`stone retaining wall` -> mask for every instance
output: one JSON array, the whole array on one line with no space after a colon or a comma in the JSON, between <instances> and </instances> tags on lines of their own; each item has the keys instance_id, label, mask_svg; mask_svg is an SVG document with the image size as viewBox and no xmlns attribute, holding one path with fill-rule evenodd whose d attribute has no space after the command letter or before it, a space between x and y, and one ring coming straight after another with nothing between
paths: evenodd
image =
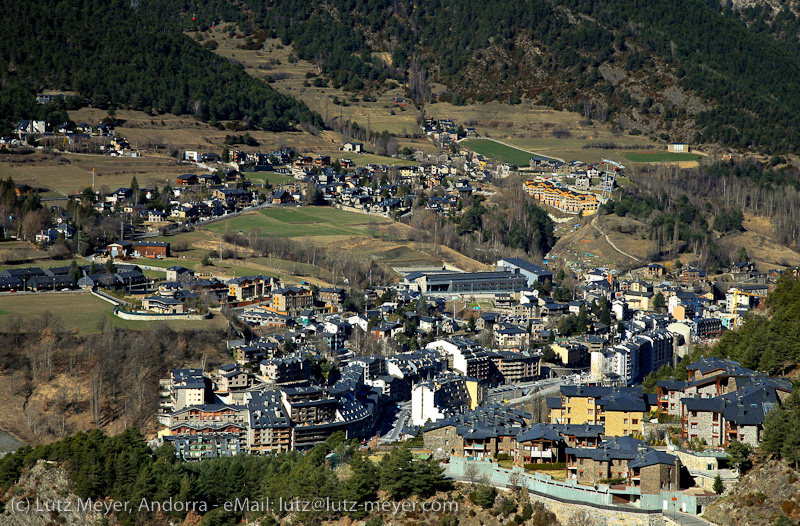
<instances>
[{"instance_id":1,"label":"stone retaining wall","mask_svg":"<svg viewBox=\"0 0 800 526\"><path fill-rule=\"evenodd\" d=\"M574 524L582 526L665 526L662 513L653 513L647 514L605 509L592 506L561 502L535 493L529 493L529 499L533 502L540 502L550 511L555 514L561 524Z\"/></svg>"},{"instance_id":2,"label":"stone retaining wall","mask_svg":"<svg viewBox=\"0 0 800 526\"><path fill-rule=\"evenodd\" d=\"M190 314L169 314L147 313L136 313L123 311L119 309L115 309L114 314L118 317L122 319L140 321L161 321L184 320L203 320L208 318L208 315Z\"/></svg>"}]
</instances>

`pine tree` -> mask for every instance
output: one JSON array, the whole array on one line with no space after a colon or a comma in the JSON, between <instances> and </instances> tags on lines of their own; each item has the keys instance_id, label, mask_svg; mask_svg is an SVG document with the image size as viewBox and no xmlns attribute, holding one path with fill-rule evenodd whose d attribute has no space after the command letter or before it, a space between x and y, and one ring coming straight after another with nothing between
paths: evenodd
<instances>
[{"instance_id":1,"label":"pine tree","mask_svg":"<svg viewBox=\"0 0 800 526\"><path fill-rule=\"evenodd\" d=\"M712 488L714 492L718 495L722 494L723 493L725 488L720 475L719 474L715 477Z\"/></svg>"},{"instance_id":2,"label":"pine tree","mask_svg":"<svg viewBox=\"0 0 800 526\"><path fill-rule=\"evenodd\" d=\"M134 175L131 181L130 186L132 197L133 204L137 205L141 203L140 188L136 176Z\"/></svg>"},{"instance_id":3,"label":"pine tree","mask_svg":"<svg viewBox=\"0 0 800 526\"><path fill-rule=\"evenodd\" d=\"M579 313L576 319L576 328L578 333L585 333L589 331L589 320L587 310L585 305L582 305L579 310Z\"/></svg>"},{"instance_id":4,"label":"pine tree","mask_svg":"<svg viewBox=\"0 0 800 526\"><path fill-rule=\"evenodd\" d=\"M76 283L82 276L82 272L75 259L73 259L70 266L69 275Z\"/></svg>"},{"instance_id":5,"label":"pine tree","mask_svg":"<svg viewBox=\"0 0 800 526\"><path fill-rule=\"evenodd\" d=\"M749 261L749 257L746 249L743 245L739 250L737 254L737 261L740 262L747 262Z\"/></svg>"},{"instance_id":6,"label":"pine tree","mask_svg":"<svg viewBox=\"0 0 800 526\"><path fill-rule=\"evenodd\" d=\"M611 326L611 311L609 302L607 300L603 300L602 303L599 318L599 322L604 324L607 326Z\"/></svg>"},{"instance_id":7,"label":"pine tree","mask_svg":"<svg viewBox=\"0 0 800 526\"><path fill-rule=\"evenodd\" d=\"M360 453L356 453L350 462L351 474L344 486L346 499L355 501L360 503L377 499L377 490L379 485L378 468L369 460L364 458ZM364 516L362 512L359 516Z\"/></svg>"},{"instance_id":8,"label":"pine tree","mask_svg":"<svg viewBox=\"0 0 800 526\"><path fill-rule=\"evenodd\" d=\"M798 469L798 465L800 465L800 419L797 414L791 414L789 420L789 431L785 437L783 445L781 449L781 455L786 461L794 464L795 469Z\"/></svg>"},{"instance_id":9,"label":"pine tree","mask_svg":"<svg viewBox=\"0 0 800 526\"><path fill-rule=\"evenodd\" d=\"M666 305L665 299L663 293L660 291L654 295L653 300L653 307L659 310L665 307Z\"/></svg>"},{"instance_id":10,"label":"pine tree","mask_svg":"<svg viewBox=\"0 0 800 526\"><path fill-rule=\"evenodd\" d=\"M393 450L382 458L379 465L380 483L381 489L387 491L393 500L400 500L406 498L411 495L414 484L415 473L412 464L412 456L410 450L406 447L398 447Z\"/></svg>"},{"instance_id":11,"label":"pine tree","mask_svg":"<svg viewBox=\"0 0 800 526\"><path fill-rule=\"evenodd\" d=\"M784 444L789 428L789 422L788 413L779 407L775 407L765 416L763 436L761 447L765 453L777 456L781 455Z\"/></svg>"},{"instance_id":12,"label":"pine tree","mask_svg":"<svg viewBox=\"0 0 800 526\"><path fill-rule=\"evenodd\" d=\"M753 451L751 446L747 443L734 440L729 444L727 449L728 459L731 466L738 469L741 474L745 474L751 466L750 457Z\"/></svg>"}]
</instances>

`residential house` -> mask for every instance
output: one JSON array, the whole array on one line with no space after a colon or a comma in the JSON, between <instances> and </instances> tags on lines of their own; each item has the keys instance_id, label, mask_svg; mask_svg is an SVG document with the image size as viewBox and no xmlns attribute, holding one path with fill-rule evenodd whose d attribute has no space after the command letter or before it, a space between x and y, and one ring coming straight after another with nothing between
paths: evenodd
<instances>
[{"instance_id":1,"label":"residential house","mask_svg":"<svg viewBox=\"0 0 800 526\"><path fill-rule=\"evenodd\" d=\"M274 278L262 276L246 276L228 280L229 291L227 295L237 301L245 301L257 298L262 298L268 296L270 290L274 282Z\"/></svg>"},{"instance_id":2,"label":"residential house","mask_svg":"<svg viewBox=\"0 0 800 526\"><path fill-rule=\"evenodd\" d=\"M311 290L303 287L288 287L273 290L272 295L272 306L275 310L283 312L297 312L313 305L313 296Z\"/></svg>"},{"instance_id":3,"label":"residential house","mask_svg":"<svg viewBox=\"0 0 800 526\"><path fill-rule=\"evenodd\" d=\"M177 177L176 182L178 186L193 186L199 184L199 177L195 174L184 174Z\"/></svg>"},{"instance_id":4,"label":"residential house","mask_svg":"<svg viewBox=\"0 0 800 526\"><path fill-rule=\"evenodd\" d=\"M284 190L277 190L273 193L272 200L272 204L286 204L295 202L293 195L288 192Z\"/></svg>"},{"instance_id":5,"label":"residential house","mask_svg":"<svg viewBox=\"0 0 800 526\"><path fill-rule=\"evenodd\" d=\"M142 299L142 305L143 309L157 312L165 314L183 314L185 308L184 303L173 298L158 296L152 296Z\"/></svg>"},{"instance_id":6,"label":"residential house","mask_svg":"<svg viewBox=\"0 0 800 526\"><path fill-rule=\"evenodd\" d=\"M194 278L194 271L191 269L176 265L169 267L166 271L166 280L169 282L175 282L184 283L191 282Z\"/></svg>"},{"instance_id":7,"label":"residential house","mask_svg":"<svg viewBox=\"0 0 800 526\"><path fill-rule=\"evenodd\" d=\"M148 242L138 241L134 243L133 250L133 255L136 257L161 258L170 257L170 242Z\"/></svg>"},{"instance_id":8,"label":"residential house","mask_svg":"<svg viewBox=\"0 0 800 526\"><path fill-rule=\"evenodd\" d=\"M649 408L646 398L641 389L632 387L618 388L562 385L560 389L560 400L556 403L550 404L548 398L548 419L550 423L604 425L606 436L623 436L642 432L644 417Z\"/></svg>"}]
</instances>

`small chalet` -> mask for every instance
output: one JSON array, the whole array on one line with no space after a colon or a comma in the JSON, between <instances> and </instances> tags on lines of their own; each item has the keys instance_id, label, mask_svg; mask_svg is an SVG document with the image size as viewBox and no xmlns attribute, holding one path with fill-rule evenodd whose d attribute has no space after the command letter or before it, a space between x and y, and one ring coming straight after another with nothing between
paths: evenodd
<instances>
[{"instance_id":1,"label":"small chalet","mask_svg":"<svg viewBox=\"0 0 800 526\"><path fill-rule=\"evenodd\" d=\"M124 240L118 242L107 245L107 254L112 257L117 258L121 258L130 257L132 253L133 249L133 243Z\"/></svg>"},{"instance_id":2,"label":"small chalet","mask_svg":"<svg viewBox=\"0 0 800 526\"><path fill-rule=\"evenodd\" d=\"M166 242L136 242L133 247L133 255L137 257L164 258L170 256L170 243Z\"/></svg>"},{"instance_id":3,"label":"small chalet","mask_svg":"<svg viewBox=\"0 0 800 526\"><path fill-rule=\"evenodd\" d=\"M196 174L184 174L177 177L177 185L184 186L196 185L200 182Z\"/></svg>"}]
</instances>

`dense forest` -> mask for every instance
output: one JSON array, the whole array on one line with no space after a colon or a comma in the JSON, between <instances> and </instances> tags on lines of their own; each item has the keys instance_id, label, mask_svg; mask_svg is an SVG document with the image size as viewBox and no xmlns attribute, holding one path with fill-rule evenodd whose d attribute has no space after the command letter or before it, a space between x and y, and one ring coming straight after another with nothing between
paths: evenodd
<instances>
[{"instance_id":1,"label":"dense forest","mask_svg":"<svg viewBox=\"0 0 800 526\"><path fill-rule=\"evenodd\" d=\"M299 123L320 124L320 117L309 110L304 103L278 93L265 83L250 76L240 67L223 60L181 32L177 25L148 2L81 0L35 0L23 2L12 2L4 6L4 15L9 22L0 43L0 130L7 133L19 119L46 118L56 125L67 120L63 101L39 106L34 95L43 89L70 90L78 93L78 99L65 104L89 103L98 108L120 107L159 113L191 114L208 121L239 120L249 127L276 131L292 129Z\"/></svg>"},{"instance_id":2,"label":"dense forest","mask_svg":"<svg viewBox=\"0 0 800 526\"><path fill-rule=\"evenodd\" d=\"M203 31L223 21L235 23L253 50L268 36L294 46L298 57L315 62L334 85L361 92L402 84L418 103L448 101L457 104L495 100L518 104L524 97L549 106L583 112L588 119L611 120L620 130L658 135L660 139L716 143L773 152L796 152L800 146L800 54L798 17L786 9L771 17L759 6L736 11L698 0L643 1L632 4L623 1L533 0L521 4L510 0L443 2L428 0L381 3L352 0L199 1L169 0L153 2L35 0L10 4L4 12L13 23L0 46L2 72L0 111L5 129L22 117L44 117L54 120L63 115L61 104L36 105L33 94L45 88L77 91L83 101L99 107L128 107L158 113L193 114L204 120L243 120L247 126L273 130L291 129L297 124L321 124L305 105L275 91L245 74L244 69L221 59L180 31Z\"/></svg>"},{"instance_id":3,"label":"dense forest","mask_svg":"<svg viewBox=\"0 0 800 526\"><path fill-rule=\"evenodd\" d=\"M228 511L222 504L237 499L272 503L328 497L333 502L347 501L360 503L377 501L379 489L394 501L416 495L425 500L439 491L451 489L451 483L444 478L437 462L413 461L408 447L396 447L375 464L359 451L358 444L345 441L343 433L337 433L305 454L296 451L272 456L238 456L185 463L178 460L170 444L152 451L136 428L130 428L118 436L110 437L97 430L68 437L58 442L34 448L26 446L0 460L0 489L5 490L18 481L23 471L42 459L61 463L69 473L73 491L81 498L103 499L108 498L131 503L132 512L117 515L120 524L166 524L166 519L182 521L187 514L186 509L159 517L138 508L142 499L152 502L178 501L207 503L208 510L201 522L205 525L235 525L245 516L250 520L261 518L261 524L274 524L288 512L277 510L272 513L260 511ZM366 516L363 508L351 510L308 511L295 514L295 519L305 525L347 516L360 520ZM326 464L326 455L333 452L348 465L348 475L344 480Z\"/></svg>"},{"instance_id":4,"label":"dense forest","mask_svg":"<svg viewBox=\"0 0 800 526\"><path fill-rule=\"evenodd\" d=\"M403 83L417 103L443 99L458 104L495 100L516 103L524 96L551 106L581 111L590 118L611 119L623 128L644 131L663 130L661 138L709 142L768 151L796 151L800 144L800 51L795 34L800 23L792 13L784 10L767 32L755 14L741 16L699 0L641 1L633 4L624 1L534 0L522 3L509 0L442 2L431 0L384 3L355 0L310 1L278 0L269 3L245 0L239 12L226 0L185 2L174 0L161 3L162 14L188 30L203 30L222 20L236 22L245 36L260 31L294 45L299 57L315 61L335 85L353 89L370 89L392 78ZM694 104L666 93L674 86L697 98ZM432 92L433 81L447 84L449 92ZM388 53L388 61L372 52ZM794 32L794 38L778 37Z\"/></svg>"}]
</instances>

